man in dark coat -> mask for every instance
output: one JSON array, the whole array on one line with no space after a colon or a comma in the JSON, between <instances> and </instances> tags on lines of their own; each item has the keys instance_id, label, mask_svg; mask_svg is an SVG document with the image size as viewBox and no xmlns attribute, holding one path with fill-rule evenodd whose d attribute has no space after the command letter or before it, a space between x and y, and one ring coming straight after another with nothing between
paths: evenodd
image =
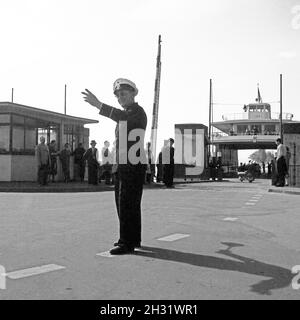
<instances>
[{"instance_id":1,"label":"man in dark coat","mask_svg":"<svg viewBox=\"0 0 300 320\"><path fill-rule=\"evenodd\" d=\"M91 146L85 153L82 160L87 161L88 165L88 182L89 184L98 185L98 175L99 165L98 158L99 160L98 150L96 147L96 141L94 140L92 140L90 144Z\"/></svg>"},{"instance_id":2,"label":"man in dark coat","mask_svg":"<svg viewBox=\"0 0 300 320\"><path fill-rule=\"evenodd\" d=\"M111 255L120 254L132 253L136 247L140 247L141 243L141 203L147 159L144 150L144 138L147 122L147 117L145 111L135 101L138 90L132 81L125 79L118 79L114 82L113 89L114 93L117 98L124 111L105 104L99 101L98 98L89 91L83 92L85 101L99 109L101 115L109 118L117 122L116 131L116 158L117 166L115 182L115 199L119 220L119 225L120 237L114 248L110 250Z\"/></svg>"},{"instance_id":3,"label":"man in dark coat","mask_svg":"<svg viewBox=\"0 0 300 320\"><path fill-rule=\"evenodd\" d=\"M168 161L169 159L168 163L164 164L163 167L163 181L166 187L168 188L172 188L174 187L173 183L174 173L174 156L175 150L173 146L174 142L174 139L170 138L169 141L169 145L167 149L166 147L166 152L170 153L167 155Z\"/></svg>"},{"instance_id":4,"label":"man in dark coat","mask_svg":"<svg viewBox=\"0 0 300 320\"><path fill-rule=\"evenodd\" d=\"M83 182L85 173L85 161L83 160L83 156L86 150L83 148L82 143L79 143L77 148L75 148L74 153L74 162L78 169L78 171L79 177L81 182Z\"/></svg>"}]
</instances>

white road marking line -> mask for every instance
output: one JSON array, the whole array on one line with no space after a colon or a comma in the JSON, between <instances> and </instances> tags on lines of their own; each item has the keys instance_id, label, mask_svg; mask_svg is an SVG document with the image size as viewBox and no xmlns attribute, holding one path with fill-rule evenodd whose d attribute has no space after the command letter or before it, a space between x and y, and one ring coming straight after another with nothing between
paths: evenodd
<instances>
[{"instance_id":1,"label":"white road marking line","mask_svg":"<svg viewBox=\"0 0 300 320\"><path fill-rule=\"evenodd\" d=\"M183 234L177 233L176 234L172 234L168 236L163 237L156 240L163 241L167 241L169 242L174 241L185 238L191 236L187 234Z\"/></svg>"},{"instance_id":2,"label":"white road marking line","mask_svg":"<svg viewBox=\"0 0 300 320\"><path fill-rule=\"evenodd\" d=\"M248 202L246 203L244 204L246 205L255 205L255 203Z\"/></svg>"},{"instance_id":3,"label":"white road marking line","mask_svg":"<svg viewBox=\"0 0 300 320\"><path fill-rule=\"evenodd\" d=\"M238 220L238 218L228 217L223 219L225 221L234 221Z\"/></svg>"},{"instance_id":4,"label":"white road marking line","mask_svg":"<svg viewBox=\"0 0 300 320\"><path fill-rule=\"evenodd\" d=\"M260 200L258 199L251 199L247 201L253 202L256 202Z\"/></svg>"},{"instance_id":5,"label":"white road marking line","mask_svg":"<svg viewBox=\"0 0 300 320\"><path fill-rule=\"evenodd\" d=\"M11 279L19 279L27 277L41 274L59 270L63 269L67 268L66 267L54 264L50 264L48 265L44 265L36 267L29 268L15 271L6 273L5 276Z\"/></svg>"},{"instance_id":6,"label":"white road marking line","mask_svg":"<svg viewBox=\"0 0 300 320\"><path fill-rule=\"evenodd\" d=\"M98 253L97 252L96 256L108 257L111 258L117 256L115 255L111 255L109 251L104 251L106 252Z\"/></svg>"}]
</instances>

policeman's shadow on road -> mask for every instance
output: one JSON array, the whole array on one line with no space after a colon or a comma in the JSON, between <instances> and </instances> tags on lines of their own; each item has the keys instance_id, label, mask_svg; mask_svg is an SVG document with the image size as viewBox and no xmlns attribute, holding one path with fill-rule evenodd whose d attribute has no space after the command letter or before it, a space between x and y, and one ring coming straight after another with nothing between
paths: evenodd
<instances>
[{"instance_id":1,"label":"policeman's shadow on road","mask_svg":"<svg viewBox=\"0 0 300 320\"><path fill-rule=\"evenodd\" d=\"M235 271L243 273L265 277L270 279L259 281L261 282L251 285L250 291L263 295L271 295L271 290L279 289L287 287L290 285L294 276L290 270L279 266L266 263L240 255L232 253L231 248L238 247L245 245L237 243L223 242L222 244L227 246L227 249L215 251L215 252L235 259L239 261L212 256L181 252L163 248L142 246L141 251L136 251L136 255L184 263L196 266L221 270Z\"/></svg>"}]
</instances>

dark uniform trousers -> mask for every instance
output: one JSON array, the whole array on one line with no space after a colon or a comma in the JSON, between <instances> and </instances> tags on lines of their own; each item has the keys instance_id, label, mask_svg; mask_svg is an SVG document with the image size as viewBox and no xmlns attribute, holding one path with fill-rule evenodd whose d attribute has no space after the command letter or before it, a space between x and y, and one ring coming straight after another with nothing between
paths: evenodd
<instances>
[{"instance_id":1,"label":"dark uniform trousers","mask_svg":"<svg viewBox=\"0 0 300 320\"><path fill-rule=\"evenodd\" d=\"M115 176L115 199L117 211L119 219L119 226L120 236L119 243L124 243L130 246L138 246L141 241L141 202L143 190L143 186L145 175L145 170L141 170L124 172L119 170Z\"/></svg>"}]
</instances>

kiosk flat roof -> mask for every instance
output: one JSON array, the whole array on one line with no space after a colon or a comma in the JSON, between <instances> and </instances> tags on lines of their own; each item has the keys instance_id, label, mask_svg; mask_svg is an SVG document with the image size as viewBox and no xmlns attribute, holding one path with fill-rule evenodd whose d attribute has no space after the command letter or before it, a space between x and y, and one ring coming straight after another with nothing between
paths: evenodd
<instances>
[{"instance_id":1,"label":"kiosk flat roof","mask_svg":"<svg viewBox=\"0 0 300 320\"><path fill-rule=\"evenodd\" d=\"M9 102L0 102L0 113L13 113L30 117L37 118L48 121L53 122L57 122L57 120L63 120L66 122L72 123L89 124L97 123L100 121L90 119L72 116L56 112L43 109L36 108L20 104Z\"/></svg>"}]
</instances>

